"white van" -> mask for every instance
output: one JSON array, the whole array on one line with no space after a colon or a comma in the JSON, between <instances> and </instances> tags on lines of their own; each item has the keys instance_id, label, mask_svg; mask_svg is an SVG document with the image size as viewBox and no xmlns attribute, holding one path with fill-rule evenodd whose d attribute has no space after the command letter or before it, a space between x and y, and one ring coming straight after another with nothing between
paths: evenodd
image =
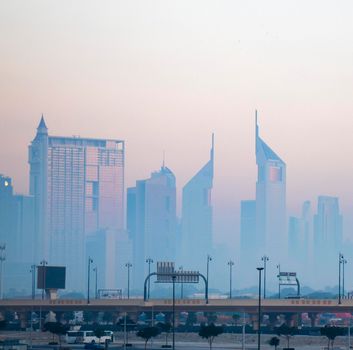
<instances>
[{"instance_id":1,"label":"white van","mask_svg":"<svg viewBox=\"0 0 353 350\"><path fill-rule=\"evenodd\" d=\"M69 344L75 344L82 343L86 344L91 343L105 343L106 339L110 342L114 342L114 336L112 331L104 331L104 335L100 338L96 337L94 333L94 331L83 331L79 330L81 331L68 331L66 335L66 342Z\"/></svg>"}]
</instances>

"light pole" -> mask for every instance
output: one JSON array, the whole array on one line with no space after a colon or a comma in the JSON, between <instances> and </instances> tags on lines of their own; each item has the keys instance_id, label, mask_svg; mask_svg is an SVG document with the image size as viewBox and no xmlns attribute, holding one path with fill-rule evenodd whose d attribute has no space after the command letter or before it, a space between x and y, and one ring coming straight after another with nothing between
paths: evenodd
<instances>
[{"instance_id":1,"label":"light pole","mask_svg":"<svg viewBox=\"0 0 353 350\"><path fill-rule=\"evenodd\" d=\"M339 288L338 299L338 304L341 304L341 266L342 262L344 259L344 257L342 253L339 253L339 277L338 275L339 279L339 283L338 290Z\"/></svg>"},{"instance_id":2,"label":"light pole","mask_svg":"<svg viewBox=\"0 0 353 350\"><path fill-rule=\"evenodd\" d=\"M93 260L90 256L88 259L88 278L87 295L87 304L91 303L90 302L90 273L91 263L93 263Z\"/></svg>"},{"instance_id":3,"label":"light pole","mask_svg":"<svg viewBox=\"0 0 353 350\"><path fill-rule=\"evenodd\" d=\"M130 269L132 266L133 265L129 262L124 265L127 267L128 271L128 289L127 287L128 295L128 300L130 297Z\"/></svg>"},{"instance_id":4,"label":"light pole","mask_svg":"<svg viewBox=\"0 0 353 350\"><path fill-rule=\"evenodd\" d=\"M95 273L95 299L98 299L98 268L97 266L93 268L93 270Z\"/></svg>"},{"instance_id":5,"label":"light pole","mask_svg":"<svg viewBox=\"0 0 353 350\"><path fill-rule=\"evenodd\" d=\"M181 299L183 299L183 280L181 277ZM182 272L183 272L183 266L179 266L179 271Z\"/></svg>"},{"instance_id":6,"label":"light pole","mask_svg":"<svg viewBox=\"0 0 353 350\"><path fill-rule=\"evenodd\" d=\"M175 350L175 287L176 275L174 274L172 275L173 289L173 302L172 306L173 320L172 318L173 325L172 342L172 349Z\"/></svg>"},{"instance_id":7,"label":"light pole","mask_svg":"<svg viewBox=\"0 0 353 350\"><path fill-rule=\"evenodd\" d=\"M345 264L347 264L347 261L344 257L342 260L342 296L345 297Z\"/></svg>"},{"instance_id":8,"label":"light pole","mask_svg":"<svg viewBox=\"0 0 353 350\"><path fill-rule=\"evenodd\" d=\"M0 247L0 299L3 299L3 263L6 259L5 254L6 244L1 244Z\"/></svg>"},{"instance_id":9,"label":"light pole","mask_svg":"<svg viewBox=\"0 0 353 350\"><path fill-rule=\"evenodd\" d=\"M278 265L276 266L278 270L278 276L277 276L279 280L278 281L278 297L280 300L280 272L281 274L280 264L276 264Z\"/></svg>"},{"instance_id":10,"label":"light pole","mask_svg":"<svg viewBox=\"0 0 353 350\"><path fill-rule=\"evenodd\" d=\"M209 287L209 262L212 261L212 258L208 253L207 258L207 269L206 273L207 285L207 291Z\"/></svg>"},{"instance_id":11,"label":"light pole","mask_svg":"<svg viewBox=\"0 0 353 350\"><path fill-rule=\"evenodd\" d=\"M46 270L45 266L49 264L48 263L44 258L41 262L40 260L40 264L42 267L42 281L43 285L42 294L42 300L44 300L46 285L46 280L45 282L46 276Z\"/></svg>"},{"instance_id":12,"label":"light pole","mask_svg":"<svg viewBox=\"0 0 353 350\"><path fill-rule=\"evenodd\" d=\"M229 298L232 299L232 267L234 266L234 262L231 260L229 260L227 264L229 266L230 278L230 283L229 294Z\"/></svg>"},{"instance_id":13,"label":"light pole","mask_svg":"<svg viewBox=\"0 0 353 350\"><path fill-rule=\"evenodd\" d=\"M263 256L262 256L261 260L263 261L264 265L263 264L264 274L264 286L263 295L264 295L263 297L265 300L266 296L266 264L268 260L269 262L269 257L265 255Z\"/></svg>"},{"instance_id":14,"label":"light pole","mask_svg":"<svg viewBox=\"0 0 353 350\"><path fill-rule=\"evenodd\" d=\"M151 272L150 268L150 265L154 262L152 258L151 259L150 257L146 259L146 263L148 263L148 274L149 276ZM150 278L148 281L148 290L147 295L148 293L148 300L150 297Z\"/></svg>"},{"instance_id":15,"label":"light pole","mask_svg":"<svg viewBox=\"0 0 353 350\"><path fill-rule=\"evenodd\" d=\"M263 269L264 271L264 267L258 267L257 269L259 273L259 285L258 302L258 350L260 350L260 344L261 326L261 273Z\"/></svg>"},{"instance_id":16,"label":"light pole","mask_svg":"<svg viewBox=\"0 0 353 350\"><path fill-rule=\"evenodd\" d=\"M35 275L36 265L32 264L34 265L31 265L30 274L31 272L32 282L32 300L36 299L35 298Z\"/></svg>"}]
</instances>

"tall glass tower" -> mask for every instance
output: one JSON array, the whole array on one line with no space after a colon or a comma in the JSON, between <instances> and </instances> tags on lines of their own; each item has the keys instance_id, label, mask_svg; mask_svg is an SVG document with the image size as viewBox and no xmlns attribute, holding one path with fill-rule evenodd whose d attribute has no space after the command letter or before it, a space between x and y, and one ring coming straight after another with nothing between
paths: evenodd
<instances>
[{"instance_id":1,"label":"tall glass tower","mask_svg":"<svg viewBox=\"0 0 353 350\"><path fill-rule=\"evenodd\" d=\"M189 181L183 188L182 197L182 225L181 262L193 269L200 270L204 269L207 254L212 254L212 226L213 222L212 217L213 212L212 208L211 193L213 185L214 165L214 135L212 135L212 143L209 160Z\"/></svg>"},{"instance_id":2,"label":"tall glass tower","mask_svg":"<svg viewBox=\"0 0 353 350\"><path fill-rule=\"evenodd\" d=\"M256 187L256 243L259 254L266 254L270 256L272 261L279 261L281 257L286 255L287 241L286 214L286 163L259 137L259 128L257 122L257 111L256 113L255 120L256 136L256 162L258 169L258 173Z\"/></svg>"},{"instance_id":3,"label":"tall glass tower","mask_svg":"<svg viewBox=\"0 0 353 350\"><path fill-rule=\"evenodd\" d=\"M69 137L49 136L43 116L38 127L36 136L29 147L30 181L30 193L35 199L35 212L37 239L36 262L44 258L51 264L67 265L67 285L68 289L82 290L85 276L84 269L84 253L85 237L98 231L103 228L116 229L123 229L124 167L124 141Z\"/></svg>"},{"instance_id":4,"label":"tall glass tower","mask_svg":"<svg viewBox=\"0 0 353 350\"><path fill-rule=\"evenodd\" d=\"M153 259L154 263L161 261L174 261L175 257L176 233L176 227L177 223L176 214L176 181L175 176L171 170L163 164L160 170L152 173L150 178L136 181L136 187L128 188L127 211L127 226L133 246L133 257L132 268L133 288L141 290L143 287L143 282L146 276L147 270L146 260L149 258Z\"/></svg>"}]
</instances>

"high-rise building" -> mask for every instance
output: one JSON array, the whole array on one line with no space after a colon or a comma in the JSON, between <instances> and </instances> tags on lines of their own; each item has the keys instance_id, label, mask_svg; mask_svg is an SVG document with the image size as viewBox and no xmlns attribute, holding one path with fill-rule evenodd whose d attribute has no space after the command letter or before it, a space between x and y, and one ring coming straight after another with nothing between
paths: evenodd
<instances>
[{"instance_id":1,"label":"high-rise building","mask_svg":"<svg viewBox=\"0 0 353 350\"><path fill-rule=\"evenodd\" d=\"M49 136L43 116L38 127L36 136L29 147L30 181L30 194L34 196L36 231L38 235L36 243L37 250L35 254L37 262L45 257L49 264L67 265L67 289L83 290L85 277L84 270L85 263L84 258L85 236L93 234L102 229L118 230L123 228L124 170L124 141L71 137Z\"/></svg>"},{"instance_id":2,"label":"high-rise building","mask_svg":"<svg viewBox=\"0 0 353 350\"><path fill-rule=\"evenodd\" d=\"M181 227L182 233L181 252L178 256L183 264L195 270L203 270L204 268L206 259L208 254L212 254L212 238L213 211L211 197L211 193L213 185L214 165L214 137L212 134L212 144L209 161L193 176L183 188L182 197L182 220Z\"/></svg>"},{"instance_id":3,"label":"high-rise building","mask_svg":"<svg viewBox=\"0 0 353 350\"><path fill-rule=\"evenodd\" d=\"M34 252L34 198L30 196L18 195L14 194L14 192L11 178L0 175L0 244L5 244L6 248L6 259L4 273L4 279L5 293L11 288L14 292L21 292L28 293L31 287L30 281L29 270L30 266L34 263L33 250Z\"/></svg>"},{"instance_id":4,"label":"high-rise building","mask_svg":"<svg viewBox=\"0 0 353 350\"><path fill-rule=\"evenodd\" d=\"M155 263L158 261L174 261L175 257L176 227L177 223L176 214L176 184L175 177L171 170L163 165L159 172L153 172L149 179L136 181L136 187L128 188L127 217L128 231L132 240L133 248L132 275L132 288L142 290L144 278L146 277L147 268L146 259L151 258Z\"/></svg>"},{"instance_id":5,"label":"high-rise building","mask_svg":"<svg viewBox=\"0 0 353 350\"><path fill-rule=\"evenodd\" d=\"M314 217L314 261L316 267L324 270L329 275L334 276L336 269L336 261L338 261L338 255L342 248L343 230L343 219L339 207L339 200L337 197L323 196L318 196L318 202L317 213Z\"/></svg>"},{"instance_id":6,"label":"high-rise building","mask_svg":"<svg viewBox=\"0 0 353 350\"><path fill-rule=\"evenodd\" d=\"M238 273L240 276L240 280L242 284L251 282L249 271L249 269L255 268L257 262L258 248L256 244L256 200L241 200L240 212L240 257Z\"/></svg>"},{"instance_id":7,"label":"high-rise building","mask_svg":"<svg viewBox=\"0 0 353 350\"><path fill-rule=\"evenodd\" d=\"M286 255L287 240L286 215L286 165L282 159L260 138L256 114L256 161L258 169L256 188L256 243L262 254L265 253L275 261Z\"/></svg>"}]
</instances>

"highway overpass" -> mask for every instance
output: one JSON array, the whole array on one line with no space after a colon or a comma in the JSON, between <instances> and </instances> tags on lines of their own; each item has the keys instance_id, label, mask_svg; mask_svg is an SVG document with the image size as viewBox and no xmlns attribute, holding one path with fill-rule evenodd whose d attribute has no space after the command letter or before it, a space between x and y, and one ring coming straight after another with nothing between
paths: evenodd
<instances>
[{"instance_id":1,"label":"highway overpass","mask_svg":"<svg viewBox=\"0 0 353 350\"><path fill-rule=\"evenodd\" d=\"M151 311L158 312L171 311L172 307L172 299L153 299L146 301L142 299L91 299L89 305L85 299L67 299L45 300L19 299L5 299L0 301L0 312L8 310L20 312L33 311L104 311L130 312L133 313ZM330 312L334 313L341 312L353 312L353 299L342 299L339 305L337 299L262 299L262 313L283 313L290 312L295 313L312 312L319 313ZM253 314L257 313L258 303L258 299L210 299L207 304L204 299L176 299L175 302L176 311L229 312L243 312Z\"/></svg>"}]
</instances>

